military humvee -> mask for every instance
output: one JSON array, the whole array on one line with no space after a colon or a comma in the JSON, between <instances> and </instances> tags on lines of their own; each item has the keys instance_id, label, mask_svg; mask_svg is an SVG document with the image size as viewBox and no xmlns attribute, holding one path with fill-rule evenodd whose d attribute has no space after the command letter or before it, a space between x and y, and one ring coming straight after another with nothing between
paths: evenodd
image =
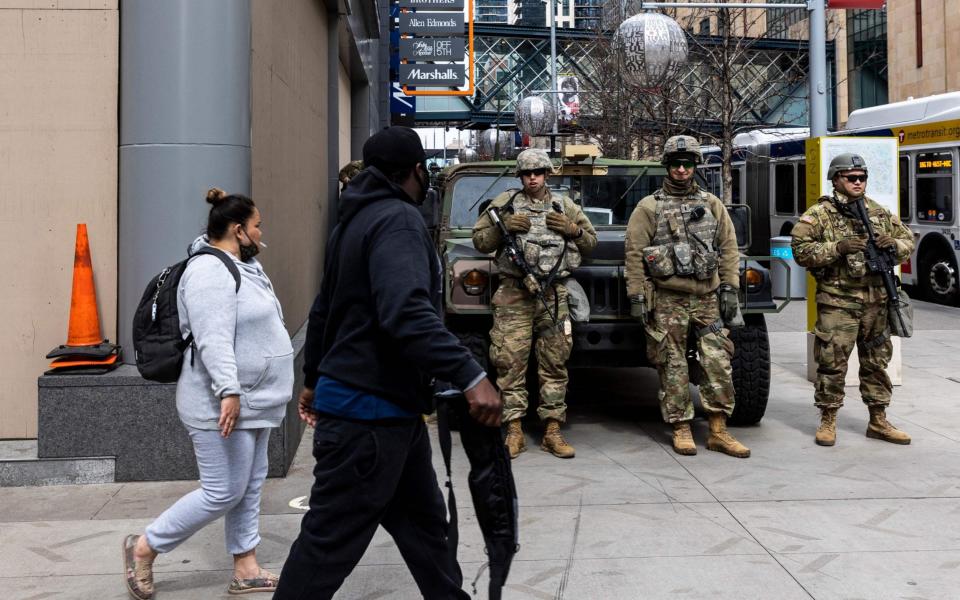
<instances>
[{"instance_id":1,"label":"military humvee","mask_svg":"<svg viewBox=\"0 0 960 600\"><path fill-rule=\"evenodd\" d=\"M567 146L558 173L547 180L551 189L564 192L580 205L598 232L598 246L572 274L585 290L590 303L590 321L573 323L574 349L569 363L570 367L611 366L649 366L643 327L630 318L624 271L624 240L627 220L640 200L660 187L666 169L658 162L599 159L593 146ZM470 230L489 201L505 190L521 187L514 174L514 160L463 163L448 168L437 175L438 196L432 206L424 206L425 216L433 231L445 270L445 318L448 326L471 349L484 366L488 365L489 332L492 325L491 297L499 281L493 256L480 253L473 247ZM769 270L741 252L741 304L747 326L731 331L736 350L732 363L737 406L730 422L741 425L758 423L764 415L768 398L770 378L770 353L764 313L780 310L773 299ZM728 206L737 231L741 251L749 246L750 212L745 205ZM691 380L697 382L698 366L691 344Z\"/></svg>"}]
</instances>

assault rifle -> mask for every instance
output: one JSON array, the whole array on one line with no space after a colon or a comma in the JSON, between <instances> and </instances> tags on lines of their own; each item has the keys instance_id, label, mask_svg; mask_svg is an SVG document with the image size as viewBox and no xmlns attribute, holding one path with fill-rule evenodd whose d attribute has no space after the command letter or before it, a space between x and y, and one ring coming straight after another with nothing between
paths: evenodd
<instances>
[{"instance_id":1,"label":"assault rifle","mask_svg":"<svg viewBox=\"0 0 960 600\"><path fill-rule=\"evenodd\" d=\"M898 290L898 279L895 273L895 269L898 265L895 248L881 248L877 245L875 232L867 211L864 198L860 197L856 201L851 203L854 215L859 220L866 230L868 238L864 253L868 272L880 274L888 299L888 320L892 334L901 337L910 337L913 331L911 310L908 303L903 301Z\"/></svg>"},{"instance_id":2,"label":"assault rifle","mask_svg":"<svg viewBox=\"0 0 960 600\"><path fill-rule=\"evenodd\" d=\"M444 382L436 382L434 396L437 402L439 444L446 468L450 525L448 532L448 543L452 557L455 561L459 537L458 517L451 472L451 421L458 422L462 445L470 463L468 482L478 524L481 530L488 559L489 575L488 596L489 600L500 600L514 555L519 550L518 502L509 456L506 451L501 428L483 426L469 415L467 401L463 393ZM479 578L479 572L473 584L476 594L476 583Z\"/></svg>"},{"instance_id":3,"label":"assault rifle","mask_svg":"<svg viewBox=\"0 0 960 600\"><path fill-rule=\"evenodd\" d=\"M556 328L560 326L556 314L550 310L542 287L533 273L532 269L527 262L515 236L507 228L500 217L499 210L495 207L491 207L486 210L490 219L499 229L505 242L504 249L509 259L523 274L523 284L530 294L540 300Z\"/></svg>"}]
</instances>

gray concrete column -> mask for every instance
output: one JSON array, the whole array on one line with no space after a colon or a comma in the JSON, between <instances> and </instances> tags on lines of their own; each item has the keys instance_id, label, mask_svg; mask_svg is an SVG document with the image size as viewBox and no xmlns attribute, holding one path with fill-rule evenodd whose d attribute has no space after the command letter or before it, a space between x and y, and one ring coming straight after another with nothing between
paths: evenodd
<instances>
[{"instance_id":1,"label":"gray concrete column","mask_svg":"<svg viewBox=\"0 0 960 600\"><path fill-rule=\"evenodd\" d=\"M133 314L146 284L162 268L185 258L188 244L205 229L209 206L204 201L206 189L213 187L249 195L251 191L251 136L250 99L251 19L250 0L121 0L119 200L118 338L124 349L124 362L134 362L131 334Z\"/></svg>"},{"instance_id":2,"label":"gray concrete column","mask_svg":"<svg viewBox=\"0 0 960 600\"><path fill-rule=\"evenodd\" d=\"M332 231L338 222L339 172L341 160L339 153L339 133L340 111L339 107L340 57L340 31L339 12L335 4L328 9L327 38L327 61L328 73L327 92L328 111L327 126L328 130L327 141L327 157L328 179L327 183L328 211L328 233Z\"/></svg>"}]
</instances>

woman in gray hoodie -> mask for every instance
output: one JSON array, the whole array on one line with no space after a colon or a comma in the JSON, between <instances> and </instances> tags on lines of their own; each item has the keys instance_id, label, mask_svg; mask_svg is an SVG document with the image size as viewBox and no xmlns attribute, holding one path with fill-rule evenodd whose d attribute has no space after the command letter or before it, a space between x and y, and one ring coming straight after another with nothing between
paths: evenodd
<instances>
[{"instance_id":1,"label":"woman in gray hoodie","mask_svg":"<svg viewBox=\"0 0 960 600\"><path fill-rule=\"evenodd\" d=\"M211 206L206 235L194 240L189 255L208 244L233 259L241 275L239 290L233 275L217 257L203 254L191 260L181 279L178 291L178 310L182 337L192 332L195 340L186 357L177 383L176 398L178 413L193 441L202 487L181 498L147 527L143 535L128 535L123 542L127 589L135 599L150 600L154 592L152 564L158 553L169 552L203 527L223 515L227 550L234 558L234 577L227 592L274 591L278 577L260 568L254 552L261 539L258 532L261 491L268 469L267 446L270 430L280 425L294 384L292 343L284 326L281 308L268 277L255 257L261 245L260 214L251 199L212 188L206 196Z\"/></svg>"}]
</instances>

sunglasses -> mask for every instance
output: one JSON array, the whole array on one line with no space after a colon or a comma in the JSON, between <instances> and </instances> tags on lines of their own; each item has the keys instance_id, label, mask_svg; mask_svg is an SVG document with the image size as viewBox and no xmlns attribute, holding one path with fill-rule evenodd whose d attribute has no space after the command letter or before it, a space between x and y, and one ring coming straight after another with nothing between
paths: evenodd
<instances>
[{"instance_id":1,"label":"sunglasses","mask_svg":"<svg viewBox=\"0 0 960 600\"><path fill-rule=\"evenodd\" d=\"M537 168L539 169L525 170L520 170L520 176L526 176L528 177L534 175L541 176L546 175L547 169L543 168Z\"/></svg>"},{"instance_id":2,"label":"sunglasses","mask_svg":"<svg viewBox=\"0 0 960 600\"><path fill-rule=\"evenodd\" d=\"M688 160L672 160L668 162L668 168L675 169L682 167L687 170L692 170L695 166L695 162Z\"/></svg>"},{"instance_id":3,"label":"sunglasses","mask_svg":"<svg viewBox=\"0 0 960 600\"><path fill-rule=\"evenodd\" d=\"M842 177L847 181L851 183L866 182L867 180L867 174L858 174L856 175L843 175Z\"/></svg>"}]
</instances>

